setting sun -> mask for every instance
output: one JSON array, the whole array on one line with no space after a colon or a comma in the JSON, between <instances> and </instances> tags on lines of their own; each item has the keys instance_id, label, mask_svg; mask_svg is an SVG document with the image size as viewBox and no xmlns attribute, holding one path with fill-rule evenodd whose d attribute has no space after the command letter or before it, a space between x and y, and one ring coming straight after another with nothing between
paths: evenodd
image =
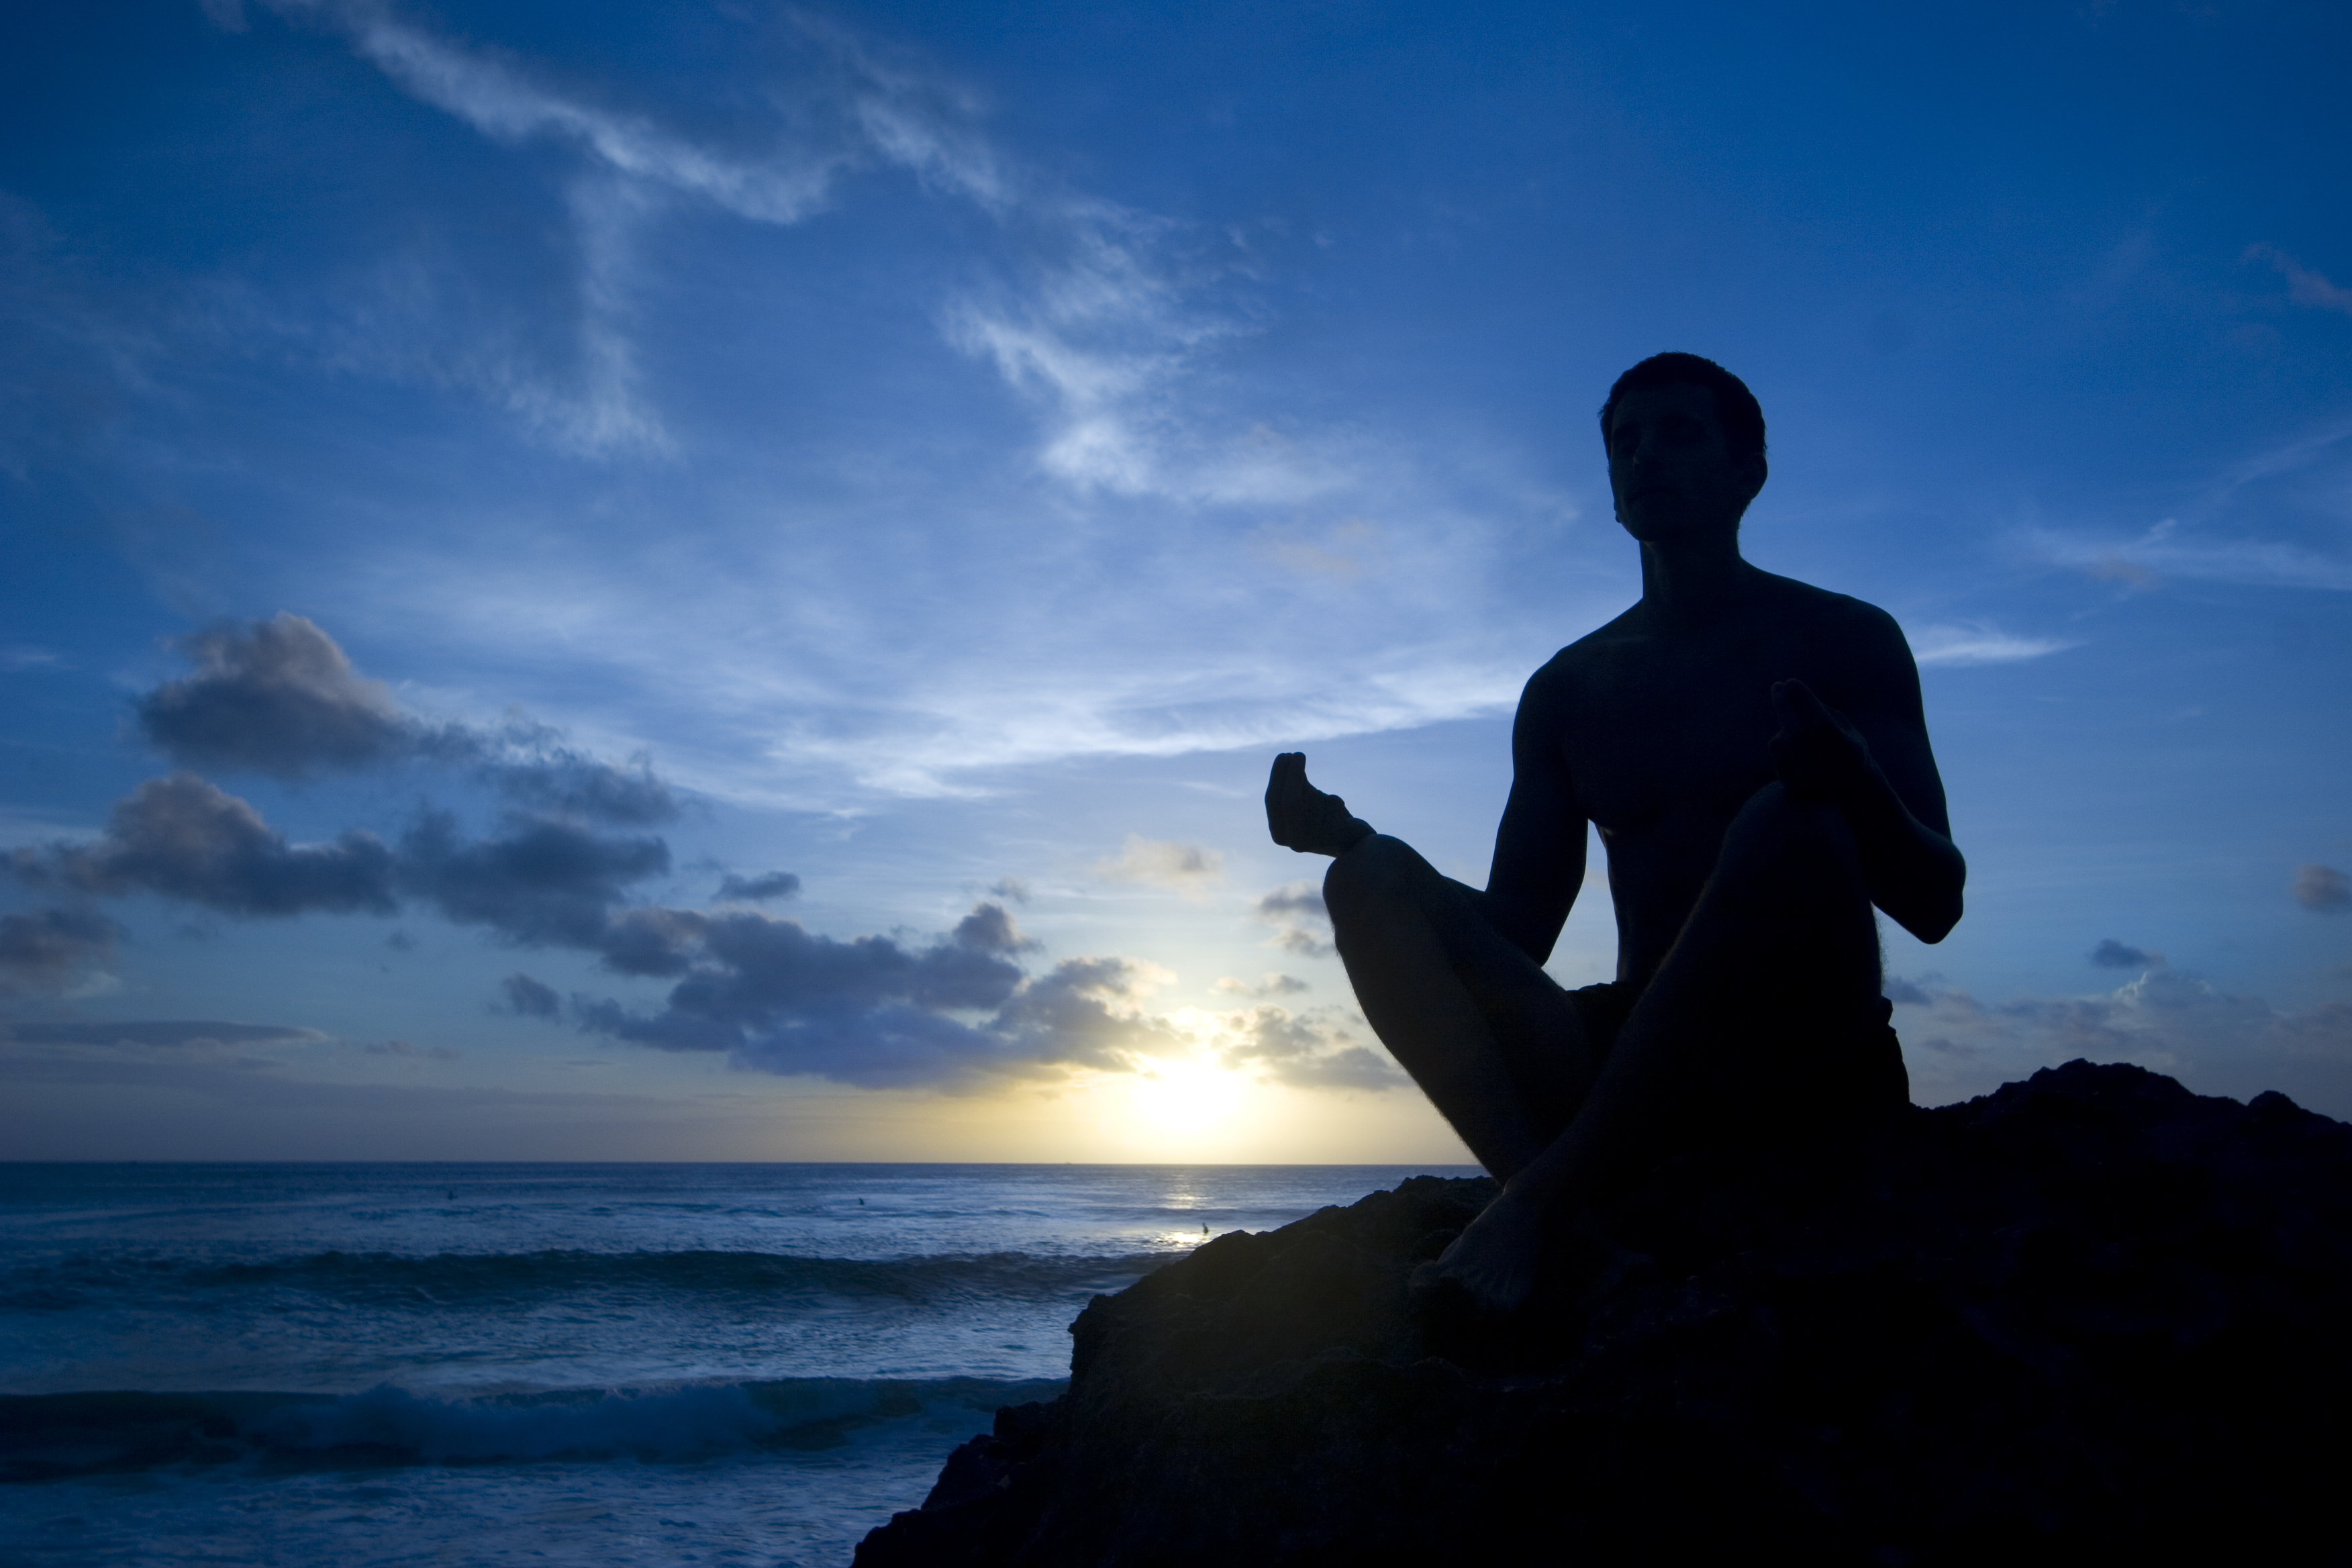
<instances>
[{"instance_id":1,"label":"setting sun","mask_svg":"<svg viewBox=\"0 0 2352 1568\"><path fill-rule=\"evenodd\" d=\"M1229 1130L1251 1087L1247 1080L1203 1058L1164 1062L1136 1075L1127 1089L1129 1114L1140 1128L1161 1135L1198 1136Z\"/></svg>"}]
</instances>

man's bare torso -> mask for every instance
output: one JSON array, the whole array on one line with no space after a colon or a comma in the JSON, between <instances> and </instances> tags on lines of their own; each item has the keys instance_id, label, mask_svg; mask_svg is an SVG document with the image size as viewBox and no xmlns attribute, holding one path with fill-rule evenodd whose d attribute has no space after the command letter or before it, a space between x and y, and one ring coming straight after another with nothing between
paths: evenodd
<instances>
[{"instance_id":1,"label":"man's bare torso","mask_svg":"<svg viewBox=\"0 0 2352 1568\"><path fill-rule=\"evenodd\" d=\"M1800 679L1859 728L1898 792L1919 817L1942 827L1945 805L1927 746L1914 665L1892 618L1866 603L1758 571L1733 613L1706 626L1658 627L1640 605L1561 651L1531 679L1522 701L1514 810L1549 805L1580 838L1584 820L1596 825L1606 850L1620 935L1619 979L1646 984L1682 929L1717 861L1726 828L1751 795L1776 776L1769 744L1779 724L1769 696L1775 680Z\"/></svg>"}]
</instances>

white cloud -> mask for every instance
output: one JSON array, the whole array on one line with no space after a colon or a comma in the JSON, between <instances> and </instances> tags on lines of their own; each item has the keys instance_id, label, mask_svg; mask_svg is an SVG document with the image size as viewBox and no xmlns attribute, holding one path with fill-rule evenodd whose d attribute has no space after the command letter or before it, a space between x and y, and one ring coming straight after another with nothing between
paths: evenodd
<instances>
[{"instance_id":1,"label":"white cloud","mask_svg":"<svg viewBox=\"0 0 2352 1568\"><path fill-rule=\"evenodd\" d=\"M1126 628L1100 625L1120 603L1080 609L1067 625L1050 625L1059 606L1033 602L1022 607L1038 626L1029 644L997 661L925 659L923 646L874 648L872 665L833 689L812 685L810 662L780 654L773 665L755 663L715 635L699 663L677 649L689 685L769 735L759 780L731 767L728 778L695 775L667 742L663 753L685 783L735 797L818 770L847 775L866 789L914 797L982 795L991 773L1079 757L1167 757L1234 749L1296 746L1339 736L1414 728L1446 720L1508 711L1540 654L1529 640L1517 655L1471 660L1469 649L1317 640L1317 626L1302 618L1292 636L1252 647L1244 638L1265 634L1275 611L1236 633L1222 659L1180 645L1173 626L1162 644L1142 610L1127 616ZM1475 626L1456 634L1479 637L1494 628Z\"/></svg>"},{"instance_id":2,"label":"white cloud","mask_svg":"<svg viewBox=\"0 0 2352 1568\"><path fill-rule=\"evenodd\" d=\"M1171 889L1194 900L1203 896L1208 889L1223 880L1223 854L1193 845L1151 839L1130 834L1126 839L1120 855L1096 862L1094 872L1106 879Z\"/></svg>"},{"instance_id":3,"label":"white cloud","mask_svg":"<svg viewBox=\"0 0 2352 1568\"><path fill-rule=\"evenodd\" d=\"M695 195L742 216L767 223L795 224L823 205L847 155L799 148L782 155L755 160L730 157L667 131L648 119L580 102L533 83L506 63L454 46L391 18L375 5L316 5L288 0L289 9L326 9L352 31L355 47L414 97L458 116L492 139L516 142L542 135L573 142L617 174Z\"/></svg>"},{"instance_id":4,"label":"white cloud","mask_svg":"<svg viewBox=\"0 0 2352 1568\"><path fill-rule=\"evenodd\" d=\"M1983 622L1931 625L1922 628L1910 638L1915 658L1921 665L1974 666L2029 660L2079 646L2074 641L2027 637L2001 631Z\"/></svg>"}]
</instances>

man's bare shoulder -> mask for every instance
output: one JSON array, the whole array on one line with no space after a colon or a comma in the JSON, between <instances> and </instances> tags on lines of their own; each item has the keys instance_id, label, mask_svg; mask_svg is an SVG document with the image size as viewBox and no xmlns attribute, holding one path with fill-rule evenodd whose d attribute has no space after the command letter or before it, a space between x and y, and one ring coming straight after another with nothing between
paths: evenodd
<instances>
[{"instance_id":1,"label":"man's bare shoulder","mask_svg":"<svg viewBox=\"0 0 2352 1568\"><path fill-rule=\"evenodd\" d=\"M1635 604L1607 623L1559 650L1529 679L1528 690L1558 691L1572 688L1584 677L1614 662L1650 637L1640 618L1641 605Z\"/></svg>"},{"instance_id":2,"label":"man's bare shoulder","mask_svg":"<svg viewBox=\"0 0 2352 1568\"><path fill-rule=\"evenodd\" d=\"M1813 639L1831 642L1854 653L1883 657L1899 651L1906 665L1911 662L1907 644L1895 619L1882 608L1855 597L1771 574L1758 573L1775 619Z\"/></svg>"}]
</instances>

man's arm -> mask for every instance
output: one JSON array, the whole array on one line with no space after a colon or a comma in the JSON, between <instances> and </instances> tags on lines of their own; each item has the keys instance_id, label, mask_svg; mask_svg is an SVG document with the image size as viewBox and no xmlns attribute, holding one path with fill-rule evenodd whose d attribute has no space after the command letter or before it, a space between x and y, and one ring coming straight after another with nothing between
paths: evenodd
<instances>
[{"instance_id":1,"label":"man's arm","mask_svg":"<svg viewBox=\"0 0 2352 1568\"><path fill-rule=\"evenodd\" d=\"M1539 965L1547 961L1582 884L1587 855L1587 818L1576 800L1568 774L1563 748L1563 682L1549 664L1531 678L1523 692L1513 729L1514 781L1497 834L1487 889L1476 898L1490 925Z\"/></svg>"},{"instance_id":2,"label":"man's arm","mask_svg":"<svg viewBox=\"0 0 2352 1568\"><path fill-rule=\"evenodd\" d=\"M1581 886L1586 860L1586 819L1570 787L1561 747L1558 687L1548 668L1531 679L1522 697L1513 731L1514 782L1498 832L1486 890L1465 889L1489 924L1538 964L1546 962ZM1349 814L1342 799L1314 787L1307 779L1304 752L1279 753L1271 769L1265 801L1270 834L1276 843L1297 851L1338 857L1375 833L1373 827Z\"/></svg>"},{"instance_id":3,"label":"man's arm","mask_svg":"<svg viewBox=\"0 0 2352 1568\"><path fill-rule=\"evenodd\" d=\"M1874 903L1923 942L1938 942L1962 915L1966 862L1950 837L1944 792L1928 742L1915 662L1892 618L1874 611L1840 663L1855 673L1840 693L1845 710L1831 710L1802 680L1780 681L1771 693L1782 727L1770 744L1774 763L1789 790L1801 796L1834 800L1842 808L1861 852L1864 881Z\"/></svg>"}]
</instances>

